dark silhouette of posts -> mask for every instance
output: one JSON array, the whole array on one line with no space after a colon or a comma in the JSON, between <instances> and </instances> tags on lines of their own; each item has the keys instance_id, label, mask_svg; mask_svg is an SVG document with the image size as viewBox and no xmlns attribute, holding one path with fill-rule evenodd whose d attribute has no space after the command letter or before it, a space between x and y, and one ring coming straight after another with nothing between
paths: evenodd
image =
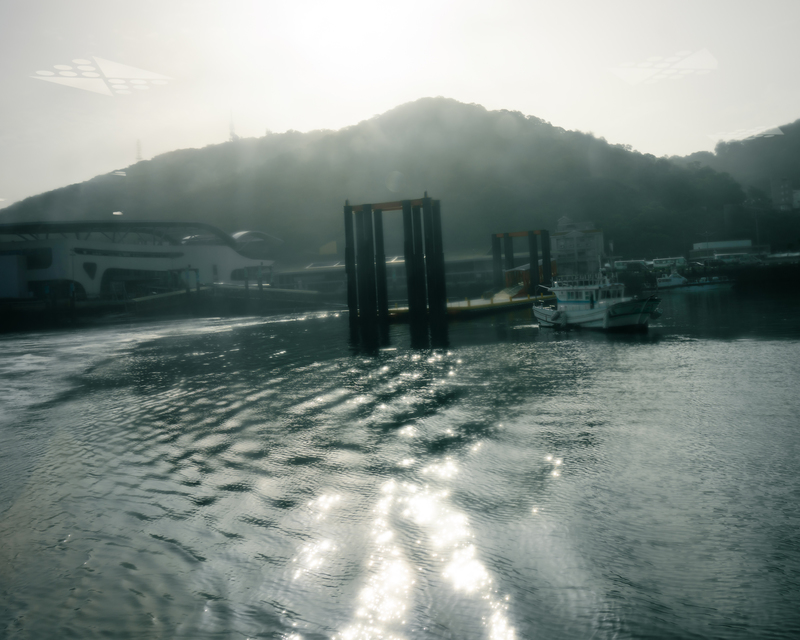
<instances>
[{"instance_id":1,"label":"dark silhouette of posts","mask_svg":"<svg viewBox=\"0 0 800 640\"><path fill-rule=\"evenodd\" d=\"M388 328L389 320L386 263L384 243L383 214L387 211L402 211L404 238L404 256L408 294L408 316L413 347L425 347L429 345L428 326L435 346L447 346L447 309L440 201L428 198L426 193L425 198L372 205L345 205L345 268L347 274L351 337L355 340L360 336L362 344L373 349L380 341L386 343L389 335Z\"/></svg>"},{"instance_id":2,"label":"dark silhouette of posts","mask_svg":"<svg viewBox=\"0 0 800 640\"><path fill-rule=\"evenodd\" d=\"M439 200L433 200L431 204L432 254L427 258L433 263L435 275L433 282L436 294L434 298L429 297L431 320L431 335L434 346L443 347L447 346L448 339L447 330L447 305L446 280L441 219L441 204Z\"/></svg>"},{"instance_id":3,"label":"dark silhouette of posts","mask_svg":"<svg viewBox=\"0 0 800 640\"><path fill-rule=\"evenodd\" d=\"M529 273L529 286L528 290L530 295L538 295L539 277L537 235L538 235L536 231L528 231L529 255L529 262L530 266Z\"/></svg>"},{"instance_id":4,"label":"dark silhouette of posts","mask_svg":"<svg viewBox=\"0 0 800 640\"><path fill-rule=\"evenodd\" d=\"M542 247L543 265L543 284L546 286L552 286L552 281L551 254L550 237L549 231L543 229L540 233Z\"/></svg>"},{"instance_id":5,"label":"dark silhouette of posts","mask_svg":"<svg viewBox=\"0 0 800 640\"><path fill-rule=\"evenodd\" d=\"M491 237L492 243L493 267L493 287L498 290L503 288L502 252L501 245L501 240L496 233Z\"/></svg>"},{"instance_id":6,"label":"dark silhouette of posts","mask_svg":"<svg viewBox=\"0 0 800 640\"><path fill-rule=\"evenodd\" d=\"M436 262L433 258L434 254L434 238L431 199L426 197L423 201L422 209L424 229L424 253L426 258L425 263L425 269L429 314L429 318L431 325L434 323L434 310L435 302L438 303Z\"/></svg>"},{"instance_id":7,"label":"dark silhouette of posts","mask_svg":"<svg viewBox=\"0 0 800 640\"><path fill-rule=\"evenodd\" d=\"M375 270L377 289L377 311L381 343L388 344L389 336L388 299L386 262L384 245L383 214L382 210L377 209L373 211L375 248Z\"/></svg>"},{"instance_id":8,"label":"dark silhouette of posts","mask_svg":"<svg viewBox=\"0 0 800 640\"><path fill-rule=\"evenodd\" d=\"M411 200L404 200L402 204L404 236L404 262L406 275L409 315L409 322L412 346L421 348L427 340L427 316L424 301L418 294L420 287L417 268L417 250L422 251L415 243L414 214Z\"/></svg>"},{"instance_id":9,"label":"dark silhouette of posts","mask_svg":"<svg viewBox=\"0 0 800 640\"><path fill-rule=\"evenodd\" d=\"M378 333L376 324L377 316L377 307L372 216L371 205L362 205L361 209L356 212L355 226L357 250L357 268L359 311L359 326L362 343L368 347L375 347L378 343Z\"/></svg>"},{"instance_id":10,"label":"dark silhouette of posts","mask_svg":"<svg viewBox=\"0 0 800 640\"><path fill-rule=\"evenodd\" d=\"M409 307L413 298L416 313L411 330L412 346L416 348L426 348L429 343L428 329L429 317L426 299L427 288L426 283L425 263L421 209L420 204L412 203L411 209L413 248L411 256L413 279L408 289Z\"/></svg>"},{"instance_id":11,"label":"dark silhouette of posts","mask_svg":"<svg viewBox=\"0 0 800 640\"><path fill-rule=\"evenodd\" d=\"M413 262L414 274L414 291L409 291L409 295L414 295L417 300L417 308L423 310L423 314L427 315L426 296L427 298L423 237L423 233L421 211L421 206L417 205L412 205L413 236L414 238L414 258ZM423 322L427 325L427 317Z\"/></svg>"},{"instance_id":12,"label":"dark silhouette of posts","mask_svg":"<svg viewBox=\"0 0 800 640\"><path fill-rule=\"evenodd\" d=\"M352 207L346 202L344 209L345 243L345 269L347 280L347 301L349 314L349 324L351 336L351 340L355 341L358 337L358 302L356 268L354 231L353 226L353 214Z\"/></svg>"},{"instance_id":13,"label":"dark silhouette of posts","mask_svg":"<svg viewBox=\"0 0 800 640\"><path fill-rule=\"evenodd\" d=\"M419 332L419 327L422 323L422 310L417 306L418 299L414 292L416 291L415 269L413 224L412 205L410 200L403 200L402 205L403 226L404 234L404 266L406 278L408 297L408 310L409 324L412 336L412 343Z\"/></svg>"},{"instance_id":14,"label":"dark silhouette of posts","mask_svg":"<svg viewBox=\"0 0 800 640\"><path fill-rule=\"evenodd\" d=\"M440 256L441 250L441 220L439 206L439 202L426 197L422 204L425 238L425 261L427 281L428 309L432 340L435 346L445 346L441 343L446 342L446 293L444 287L443 261ZM440 215L435 215L434 210Z\"/></svg>"},{"instance_id":15,"label":"dark silhouette of posts","mask_svg":"<svg viewBox=\"0 0 800 640\"><path fill-rule=\"evenodd\" d=\"M355 242L356 256L356 269L357 287L358 309L356 316L358 318L359 334L363 340L362 322L365 311L366 303L365 279L363 273L365 268L363 264L365 260L363 221L363 212L360 210L355 212L354 217Z\"/></svg>"},{"instance_id":16,"label":"dark silhouette of posts","mask_svg":"<svg viewBox=\"0 0 800 640\"><path fill-rule=\"evenodd\" d=\"M502 254L500 242L502 238L505 257L505 270L514 269L513 245L513 237L528 237L528 243L530 268L529 273L529 290L533 295L537 295L539 285L551 286L552 280L551 257L550 248L550 235L548 230L534 230L518 232L492 234L491 239L492 245L494 284L495 288L499 289L505 286L501 268ZM542 262L542 277L540 283L538 264L537 234L541 240Z\"/></svg>"}]
</instances>

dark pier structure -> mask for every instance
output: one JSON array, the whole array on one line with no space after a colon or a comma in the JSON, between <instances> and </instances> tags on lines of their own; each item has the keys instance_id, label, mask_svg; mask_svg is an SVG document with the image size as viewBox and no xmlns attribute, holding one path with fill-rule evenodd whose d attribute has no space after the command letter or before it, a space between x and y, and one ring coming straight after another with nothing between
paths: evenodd
<instances>
[{"instance_id":1,"label":"dark pier structure","mask_svg":"<svg viewBox=\"0 0 800 640\"><path fill-rule=\"evenodd\" d=\"M493 284L496 289L502 289L506 286L502 271L514 269L513 237L527 237L528 241L530 272L529 292L534 295L539 285L549 286L552 282L552 275L550 237L549 230L532 230L526 231L495 234L491 235L493 260ZM542 281L540 282L538 264L539 266L539 243L541 244L542 264ZM536 242L539 237L541 242Z\"/></svg>"},{"instance_id":2,"label":"dark pier structure","mask_svg":"<svg viewBox=\"0 0 800 640\"><path fill-rule=\"evenodd\" d=\"M424 198L374 204L351 205L347 202L344 207L345 237L345 259L351 339L370 349L388 343L389 318L383 224L383 212L402 211L404 235L404 261L407 279L409 318L412 346L416 348L447 346L447 306L444 259L441 224L440 201L429 198L426 193Z\"/></svg>"}]
</instances>

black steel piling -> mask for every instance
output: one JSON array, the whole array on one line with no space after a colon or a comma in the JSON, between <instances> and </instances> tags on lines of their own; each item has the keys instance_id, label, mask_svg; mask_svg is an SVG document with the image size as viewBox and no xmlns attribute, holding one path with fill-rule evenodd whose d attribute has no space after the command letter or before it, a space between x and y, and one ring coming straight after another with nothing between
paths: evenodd
<instances>
[{"instance_id":1,"label":"black steel piling","mask_svg":"<svg viewBox=\"0 0 800 640\"><path fill-rule=\"evenodd\" d=\"M351 337L355 342L359 337L363 346L370 348L389 343L389 311L383 216L386 211L403 211L404 257L408 297L408 317L411 333L411 343L414 348L424 348L430 345L428 330L429 326L436 345L447 345L447 307L440 202L429 198L426 193L422 199L383 203L379 205L351 205L347 201L344 208L345 232L345 268L347 274Z\"/></svg>"},{"instance_id":2,"label":"black steel piling","mask_svg":"<svg viewBox=\"0 0 800 640\"><path fill-rule=\"evenodd\" d=\"M412 204L413 241L414 245L414 293L419 316L418 320L419 324L417 335L413 336L414 347L423 348L428 346L428 333L427 328L429 320L426 300L427 296L424 255L423 232L421 210L421 206Z\"/></svg>"},{"instance_id":3,"label":"black steel piling","mask_svg":"<svg viewBox=\"0 0 800 640\"><path fill-rule=\"evenodd\" d=\"M373 347L378 345L377 308L376 274L375 265L375 250L373 234L373 228L372 209L371 205L363 205L363 219L365 243L366 275L367 280L365 286L366 296L364 308L364 323L362 324L365 346Z\"/></svg>"},{"instance_id":4,"label":"black steel piling","mask_svg":"<svg viewBox=\"0 0 800 640\"><path fill-rule=\"evenodd\" d=\"M383 216L382 210L377 209L373 211L375 250L375 270L377 290L377 309L380 338L382 344L387 344L389 340L389 324L387 278L386 261L384 245Z\"/></svg>"},{"instance_id":5,"label":"black steel piling","mask_svg":"<svg viewBox=\"0 0 800 640\"><path fill-rule=\"evenodd\" d=\"M409 316L409 325L413 343L418 343L421 339L421 334L424 330L424 308L420 307L417 291L416 263L412 205L410 200L404 200L402 204L404 239L404 260L406 276Z\"/></svg>"},{"instance_id":6,"label":"black steel piling","mask_svg":"<svg viewBox=\"0 0 800 640\"><path fill-rule=\"evenodd\" d=\"M355 224L357 251L357 270L359 309L358 313L361 341L364 346L371 348L377 346L378 342L376 303L374 255L372 232L371 205L363 205L360 211L356 211Z\"/></svg>"},{"instance_id":7,"label":"black steel piling","mask_svg":"<svg viewBox=\"0 0 800 640\"><path fill-rule=\"evenodd\" d=\"M435 266L438 298L431 308L432 316L437 320L431 325L433 346L446 347L448 342L448 329L446 280L441 217L441 204L439 200L433 200L432 205L433 259Z\"/></svg>"},{"instance_id":8,"label":"black steel piling","mask_svg":"<svg viewBox=\"0 0 800 640\"><path fill-rule=\"evenodd\" d=\"M347 298L349 321L350 334L352 342L358 340L358 302L354 236L353 223L353 213L352 208L347 201L344 208L345 244L345 269L347 280Z\"/></svg>"}]
</instances>

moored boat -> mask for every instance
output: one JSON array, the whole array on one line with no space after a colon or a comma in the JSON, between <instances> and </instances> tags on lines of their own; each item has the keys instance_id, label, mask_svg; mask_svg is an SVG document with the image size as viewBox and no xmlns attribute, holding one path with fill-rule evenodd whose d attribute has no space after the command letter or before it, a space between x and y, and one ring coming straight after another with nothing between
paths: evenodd
<instances>
[{"instance_id":1,"label":"moored boat","mask_svg":"<svg viewBox=\"0 0 800 640\"><path fill-rule=\"evenodd\" d=\"M643 299L625 296L623 283L613 281L603 273L585 276L561 276L548 288L556 297L555 307L533 306L533 312L541 327L568 328L582 328L599 330L640 331L646 330L651 319L659 317L662 313L657 309L661 299L653 295Z\"/></svg>"},{"instance_id":2,"label":"moored boat","mask_svg":"<svg viewBox=\"0 0 800 640\"><path fill-rule=\"evenodd\" d=\"M656 283L658 290L662 291L667 290L692 291L706 291L728 289L732 287L734 283L731 279L717 276L711 277L702 277L694 282L674 271L668 275L657 278Z\"/></svg>"}]
</instances>

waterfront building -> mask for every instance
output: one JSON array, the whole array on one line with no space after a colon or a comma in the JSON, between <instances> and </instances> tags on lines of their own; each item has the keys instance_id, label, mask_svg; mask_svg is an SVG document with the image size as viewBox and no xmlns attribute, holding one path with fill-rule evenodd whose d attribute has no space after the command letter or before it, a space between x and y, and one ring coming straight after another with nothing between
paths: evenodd
<instances>
[{"instance_id":1,"label":"waterfront building","mask_svg":"<svg viewBox=\"0 0 800 640\"><path fill-rule=\"evenodd\" d=\"M594 273L598 272L604 261L604 242L603 231L594 228L592 222L575 222L565 216L558 220L557 230L551 233L551 256L558 266L559 275L578 275Z\"/></svg>"},{"instance_id":2,"label":"waterfront building","mask_svg":"<svg viewBox=\"0 0 800 640\"><path fill-rule=\"evenodd\" d=\"M771 197L774 209L781 211L790 211L793 207L793 192L789 178L775 178L770 181Z\"/></svg>"},{"instance_id":3,"label":"waterfront building","mask_svg":"<svg viewBox=\"0 0 800 640\"><path fill-rule=\"evenodd\" d=\"M712 258L716 255L721 254L766 254L770 252L770 245L756 245L749 239L741 239L739 240L731 240L711 242L704 242L694 243L692 249L689 253L690 260L695 261Z\"/></svg>"},{"instance_id":4,"label":"waterfront building","mask_svg":"<svg viewBox=\"0 0 800 640\"><path fill-rule=\"evenodd\" d=\"M78 300L97 298L126 298L209 284L243 284L247 281L269 283L273 262L256 253L248 256L248 249L261 248L251 234L245 234L248 243L238 243L234 238L211 225L199 223L120 221L104 221L15 223L0 225L0 279L5 282L0 294L4 298L31 298L75 296Z\"/></svg>"},{"instance_id":5,"label":"waterfront building","mask_svg":"<svg viewBox=\"0 0 800 640\"><path fill-rule=\"evenodd\" d=\"M681 256L676 257L658 258L654 258L652 262L652 268L655 270L665 270L687 266L687 261L685 257Z\"/></svg>"}]
</instances>

